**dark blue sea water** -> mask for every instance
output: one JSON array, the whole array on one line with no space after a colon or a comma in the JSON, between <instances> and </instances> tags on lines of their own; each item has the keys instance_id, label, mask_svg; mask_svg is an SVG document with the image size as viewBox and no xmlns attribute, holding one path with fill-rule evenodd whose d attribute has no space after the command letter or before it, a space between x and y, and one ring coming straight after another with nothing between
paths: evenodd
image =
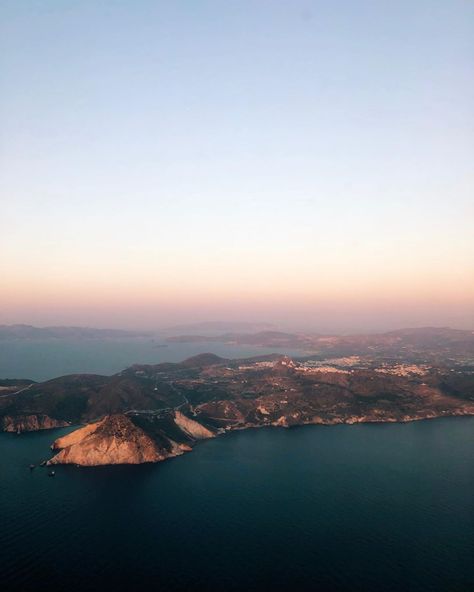
<instances>
[{"instance_id":1,"label":"dark blue sea water","mask_svg":"<svg viewBox=\"0 0 474 592\"><path fill-rule=\"evenodd\" d=\"M28 378L39 382L67 374L80 373L93 373L110 375L120 371L134 363L153 364L164 362L178 362L200 353L211 352L223 357L234 358L263 355L273 352L292 355L299 353L275 348L266 348L246 346L236 346L217 343L167 343L163 340L146 338L129 338L125 339L32 339L0 340L0 378Z\"/></svg>"},{"instance_id":2,"label":"dark blue sea water","mask_svg":"<svg viewBox=\"0 0 474 592\"><path fill-rule=\"evenodd\" d=\"M249 430L202 442L190 454L155 465L96 468L59 467L54 478L47 477L47 470L39 467L30 472L27 466L48 456L48 444L64 430L17 435L0 434L0 590L157 590L302 590L380 592L471 592L474 588L474 418L454 418L405 424L366 425Z\"/></svg>"}]
</instances>

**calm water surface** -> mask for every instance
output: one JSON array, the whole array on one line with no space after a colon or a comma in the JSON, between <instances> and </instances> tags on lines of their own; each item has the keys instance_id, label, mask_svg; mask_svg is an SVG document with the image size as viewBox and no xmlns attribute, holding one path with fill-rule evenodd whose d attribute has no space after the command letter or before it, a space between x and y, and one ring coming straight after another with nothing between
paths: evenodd
<instances>
[{"instance_id":1,"label":"calm water surface","mask_svg":"<svg viewBox=\"0 0 474 592\"><path fill-rule=\"evenodd\" d=\"M293 352L286 349L228 345L217 343L167 343L159 339L129 338L127 339L92 339L0 340L0 378L27 378L38 381L42 381L68 374L79 373L93 373L110 375L120 371L134 363L153 364L164 362L178 362L200 353L212 352L223 357L234 358L263 355L274 352L291 355L301 355L301 352Z\"/></svg>"},{"instance_id":2,"label":"calm water surface","mask_svg":"<svg viewBox=\"0 0 474 592\"><path fill-rule=\"evenodd\" d=\"M0 590L189 590L272 590L431 591L474 591L474 418L455 418L398 425L370 425L248 430L201 443L190 454L154 466L86 468L59 467L55 478L48 478L46 469L29 470L27 466L48 456L48 444L67 429L20 435L0 434Z\"/></svg>"}]
</instances>

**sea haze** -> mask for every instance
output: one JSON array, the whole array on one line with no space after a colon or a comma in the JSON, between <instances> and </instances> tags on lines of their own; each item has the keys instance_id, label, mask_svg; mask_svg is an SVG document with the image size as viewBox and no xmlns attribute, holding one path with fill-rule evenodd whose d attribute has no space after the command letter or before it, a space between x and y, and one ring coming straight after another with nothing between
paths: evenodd
<instances>
[{"instance_id":1,"label":"sea haze","mask_svg":"<svg viewBox=\"0 0 474 592\"><path fill-rule=\"evenodd\" d=\"M29 464L48 457L50 442L67 429L17 435L0 433L0 471L2 482L0 493L0 561L4 590L36 590L42 581L51 589L64 591L108 589L217 590L283 589L370 592L462 592L474 590L474 468L471 457L474 444L474 418L455 418L400 424L260 429L237 432L198 444L192 454L155 465L92 468L58 467L54 479L42 468L28 469Z\"/></svg>"}]
</instances>

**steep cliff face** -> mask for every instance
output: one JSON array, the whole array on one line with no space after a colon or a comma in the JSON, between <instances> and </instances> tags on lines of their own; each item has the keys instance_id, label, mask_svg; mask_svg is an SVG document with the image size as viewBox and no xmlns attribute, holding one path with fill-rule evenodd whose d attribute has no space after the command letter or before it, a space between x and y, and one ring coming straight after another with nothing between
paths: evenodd
<instances>
[{"instance_id":1,"label":"steep cliff face","mask_svg":"<svg viewBox=\"0 0 474 592\"><path fill-rule=\"evenodd\" d=\"M13 416L7 415L2 418L2 430L8 432L24 432L63 427L70 425L68 422L51 418L47 415L41 414L31 414L27 415L23 415Z\"/></svg>"},{"instance_id":2,"label":"steep cliff face","mask_svg":"<svg viewBox=\"0 0 474 592\"><path fill-rule=\"evenodd\" d=\"M53 445L53 450L61 450L47 464L75 464L85 466L92 466L118 464L138 464L150 462L156 462L182 454L191 448L183 444L178 444L170 439L159 444L138 427L125 415L114 415L106 417L98 422L91 424L55 441Z\"/></svg>"},{"instance_id":3,"label":"steep cliff face","mask_svg":"<svg viewBox=\"0 0 474 592\"><path fill-rule=\"evenodd\" d=\"M179 411L175 411L174 416L174 420L177 426L186 434L192 438L197 440L211 438L215 436L213 432L198 422L189 418Z\"/></svg>"}]
</instances>

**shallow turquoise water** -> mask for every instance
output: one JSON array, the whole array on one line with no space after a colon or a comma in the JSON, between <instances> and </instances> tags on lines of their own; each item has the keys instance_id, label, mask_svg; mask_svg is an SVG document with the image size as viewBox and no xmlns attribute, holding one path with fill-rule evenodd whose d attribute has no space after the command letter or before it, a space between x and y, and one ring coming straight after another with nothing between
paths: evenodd
<instances>
[{"instance_id":1,"label":"shallow turquoise water","mask_svg":"<svg viewBox=\"0 0 474 592\"><path fill-rule=\"evenodd\" d=\"M48 479L46 469L37 468L30 473L28 465L48 456L48 444L64 430L20 435L0 434L0 561L2 590L138 590L144 587L151 590L304 590L450 592L474 590L474 418L454 418L405 424L366 425L247 430L199 444L191 453L153 466L93 468L58 467L56 476Z\"/></svg>"}]
</instances>

